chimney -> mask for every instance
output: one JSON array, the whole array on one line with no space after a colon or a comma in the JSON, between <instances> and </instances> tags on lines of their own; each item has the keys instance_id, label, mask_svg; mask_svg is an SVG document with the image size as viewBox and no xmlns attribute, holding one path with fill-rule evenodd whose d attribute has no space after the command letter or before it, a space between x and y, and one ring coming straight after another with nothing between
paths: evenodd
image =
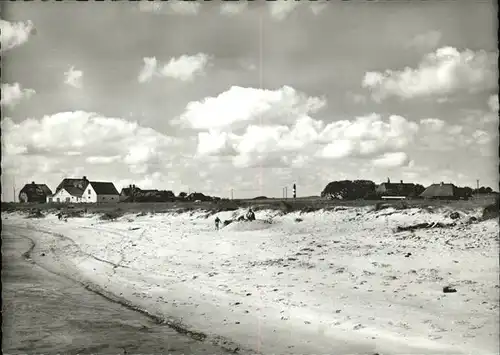
<instances>
[{"instance_id":1,"label":"chimney","mask_svg":"<svg viewBox=\"0 0 500 355\"><path fill-rule=\"evenodd\" d=\"M33 180L31 184L34 185L35 185L35 182Z\"/></svg>"},{"instance_id":2,"label":"chimney","mask_svg":"<svg viewBox=\"0 0 500 355\"><path fill-rule=\"evenodd\" d=\"M390 183L390 178L387 178L387 183Z\"/></svg>"},{"instance_id":3,"label":"chimney","mask_svg":"<svg viewBox=\"0 0 500 355\"><path fill-rule=\"evenodd\" d=\"M403 180L400 180L400 183L403 184Z\"/></svg>"},{"instance_id":4,"label":"chimney","mask_svg":"<svg viewBox=\"0 0 500 355\"><path fill-rule=\"evenodd\" d=\"M87 177L85 176L83 176L83 180L86 181L87 179Z\"/></svg>"},{"instance_id":5,"label":"chimney","mask_svg":"<svg viewBox=\"0 0 500 355\"><path fill-rule=\"evenodd\" d=\"M444 184L444 182L442 182L441 181L440 186L443 186Z\"/></svg>"}]
</instances>

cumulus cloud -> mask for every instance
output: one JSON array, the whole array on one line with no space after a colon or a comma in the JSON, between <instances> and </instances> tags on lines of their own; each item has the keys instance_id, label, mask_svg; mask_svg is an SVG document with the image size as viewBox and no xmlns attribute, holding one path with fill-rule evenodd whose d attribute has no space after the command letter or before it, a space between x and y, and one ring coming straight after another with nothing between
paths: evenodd
<instances>
[{"instance_id":1,"label":"cumulus cloud","mask_svg":"<svg viewBox=\"0 0 500 355\"><path fill-rule=\"evenodd\" d=\"M204 74L204 72L210 60L210 56L204 53L199 53L194 55L183 55L178 58L171 58L169 62L160 69L160 74L166 77L171 77L183 81L191 81L195 76Z\"/></svg>"},{"instance_id":2,"label":"cumulus cloud","mask_svg":"<svg viewBox=\"0 0 500 355\"><path fill-rule=\"evenodd\" d=\"M198 146L198 152L199 156L208 155L233 156L233 164L238 167L271 166L286 166L303 164L303 159L298 159L299 156L309 155L325 159L338 159L350 157L364 157L368 159L384 152L397 151L407 148L418 130L418 125L410 122L399 116L391 116L387 122L377 115L372 115L365 117L359 117L352 121L337 121L326 125L321 121L304 115L300 116L288 117L288 123L280 124L268 124L260 125L256 122L247 126L241 134L237 134L213 128L208 132L199 133Z\"/></svg>"},{"instance_id":3,"label":"cumulus cloud","mask_svg":"<svg viewBox=\"0 0 500 355\"><path fill-rule=\"evenodd\" d=\"M367 72L364 77L362 86L371 90L373 99L377 101L393 96L405 99L435 95L441 96L450 95L460 91L475 92L497 88L497 53L492 53L481 50L476 52L466 49L461 52L452 47L442 47L424 57L417 69L407 67L403 70L387 70L383 72Z\"/></svg>"},{"instance_id":4,"label":"cumulus cloud","mask_svg":"<svg viewBox=\"0 0 500 355\"><path fill-rule=\"evenodd\" d=\"M418 123L407 121L404 117L393 115L386 120L376 114L356 118L352 120L335 121L328 124L311 117L326 105L324 98L308 96L288 86L273 90L237 87L235 86L217 96L189 103L177 122L193 129L206 131L198 134L197 156L232 156L233 165L240 167L267 166L286 166L301 164L299 156L309 155L324 159L338 159L350 157L363 157L369 159L388 152L400 152L405 150L413 140L419 129Z\"/></svg>"},{"instance_id":5,"label":"cumulus cloud","mask_svg":"<svg viewBox=\"0 0 500 355\"><path fill-rule=\"evenodd\" d=\"M32 89L22 89L19 83L10 84L6 83L7 84L1 84L1 100L0 102L1 106L4 106L12 108L19 104L23 99L28 99L37 92Z\"/></svg>"},{"instance_id":6,"label":"cumulus cloud","mask_svg":"<svg viewBox=\"0 0 500 355\"><path fill-rule=\"evenodd\" d=\"M143 59L144 63L143 67L142 67L138 76L138 81L141 83L148 82L152 79L155 74L157 70L157 61L155 57L144 57Z\"/></svg>"},{"instance_id":7,"label":"cumulus cloud","mask_svg":"<svg viewBox=\"0 0 500 355\"><path fill-rule=\"evenodd\" d=\"M46 116L40 119L27 119L19 123L15 123L9 118L3 119L1 123L2 129L2 151L6 160L16 162L20 156L34 160L39 159L40 154L48 159L52 157L64 157L66 152L72 152L71 159L83 159L90 164L104 164L114 162L121 162L132 170L142 172L156 171L160 158L169 156L169 149L176 145L176 140L154 130L120 118L110 118L94 113L79 111L73 112L63 112Z\"/></svg>"},{"instance_id":8,"label":"cumulus cloud","mask_svg":"<svg viewBox=\"0 0 500 355\"><path fill-rule=\"evenodd\" d=\"M248 2L244 1L240 2L225 2L220 5L220 13L227 16L233 16L238 14L242 12L248 8Z\"/></svg>"},{"instance_id":9,"label":"cumulus cloud","mask_svg":"<svg viewBox=\"0 0 500 355\"><path fill-rule=\"evenodd\" d=\"M283 20L287 17L288 17L290 13L294 11L301 3L297 1L272 1L274 2L269 2L269 8L270 14L274 19L279 21Z\"/></svg>"},{"instance_id":10,"label":"cumulus cloud","mask_svg":"<svg viewBox=\"0 0 500 355\"><path fill-rule=\"evenodd\" d=\"M443 120L432 118L426 118L428 119L423 119L420 121L423 126L434 132L441 132L445 125L445 123Z\"/></svg>"},{"instance_id":11,"label":"cumulus cloud","mask_svg":"<svg viewBox=\"0 0 500 355\"><path fill-rule=\"evenodd\" d=\"M173 12L178 14L187 15L196 15L200 12L201 5L199 2L195 1L173 0L171 0L168 4Z\"/></svg>"},{"instance_id":12,"label":"cumulus cloud","mask_svg":"<svg viewBox=\"0 0 500 355\"><path fill-rule=\"evenodd\" d=\"M120 160L121 156L119 155L116 155L112 156L90 156L85 159L86 162L90 164L109 164L117 161Z\"/></svg>"},{"instance_id":13,"label":"cumulus cloud","mask_svg":"<svg viewBox=\"0 0 500 355\"><path fill-rule=\"evenodd\" d=\"M328 3L326 2L317 1L313 2L310 2L309 7L311 11L314 15L318 15L325 10L328 5Z\"/></svg>"},{"instance_id":14,"label":"cumulus cloud","mask_svg":"<svg viewBox=\"0 0 500 355\"><path fill-rule=\"evenodd\" d=\"M494 95L491 95L488 100L488 105L491 111L494 112L498 112L499 110L499 99L498 94Z\"/></svg>"},{"instance_id":15,"label":"cumulus cloud","mask_svg":"<svg viewBox=\"0 0 500 355\"><path fill-rule=\"evenodd\" d=\"M381 156L374 159L372 163L375 167L390 168L394 168L404 166L409 164L409 159L406 153L402 152L393 152L391 153L385 153Z\"/></svg>"},{"instance_id":16,"label":"cumulus cloud","mask_svg":"<svg viewBox=\"0 0 500 355\"><path fill-rule=\"evenodd\" d=\"M281 21L285 19L294 11L300 6L308 6L309 10L315 15L319 15L328 5L328 2L318 1L309 2L303 1L290 1L278 0L276 1L271 1L268 3L269 9L270 14L273 19L277 21Z\"/></svg>"},{"instance_id":17,"label":"cumulus cloud","mask_svg":"<svg viewBox=\"0 0 500 355\"><path fill-rule=\"evenodd\" d=\"M154 76L165 77L170 77L182 81L192 81L197 76L203 75L212 57L204 53L200 53L193 55L183 55L177 58L171 58L169 62L158 69L158 63L156 57L146 57L142 59L144 63L138 75L138 80L140 83L149 82Z\"/></svg>"},{"instance_id":18,"label":"cumulus cloud","mask_svg":"<svg viewBox=\"0 0 500 355\"><path fill-rule=\"evenodd\" d=\"M83 80L83 72L80 70L76 70L73 65L69 70L64 73L65 81L64 79L65 84L75 88L82 88L83 84L82 82Z\"/></svg>"},{"instance_id":19,"label":"cumulus cloud","mask_svg":"<svg viewBox=\"0 0 500 355\"><path fill-rule=\"evenodd\" d=\"M21 22L11 22L3 20L0 20L0 39L1 47L0 51L3 52L19 46L27 42L30 36L36 33L33 23L31 21Z\"/></svg>"},{"instance_id":20,"label":"cumulus cloud","mask_svg":"<svg viewBox=\"0 0 500 355\"><path fill-rule=\"evenodd\" d=\"M233 86L228 90L215 97L208 97L200 101L195 101L188 103L185 112L175 121L195 129L208 129L228 127L237 124L246 124L254 122L276 123L293 122L298 117L317 112L326 105L326 101L319 97L310 97L297 91L291 87L287 86L274 90L270 90Z\"/></svg>"},{"instance_id":21,"label":"cumulus cloud","mask_svg":"<svg viewBox=\"0 0 500 355\"><path fill-rule=\"evenodd\" d=\"M389 151L397 151L402 150L408 147L414 139L419 130L418 124L410 122L403 117L395 115L391 115L387 121L383 120L381 116L377 114L372 114L364 117L359 117L352 121L337 121L327 125L318 137L318 141L327 145L319 152L319 155L328 158L336 158L350 156L371 156Z\"/></svg>"},{"instance_id":22,"label":"cumulus cloud","mask_svg":"<svg viewBox=\"0 0 500 355\"><path fill-rule=\"evenodd\" d=\"M193 1L175 0L171 0L167 2L153 1L140 1L138 5L139 11L148 13L161 14L170 14L168 15L176 14L192 16L198 14L202 5L199 2Z\"/></svg>"},{"instance_id":23,"label":"cumulus cloud","mask_svg":"<svg viewBox=\"0 0 500 355\"><path fill-rule=\"evenodd\" d=\"M432 50L436 48L439 44L443 35L439 31L431 30L424 33L419 34L413 37L407 44L407 48L414 48L424 50Z\"/></svg>"}]
</instances>

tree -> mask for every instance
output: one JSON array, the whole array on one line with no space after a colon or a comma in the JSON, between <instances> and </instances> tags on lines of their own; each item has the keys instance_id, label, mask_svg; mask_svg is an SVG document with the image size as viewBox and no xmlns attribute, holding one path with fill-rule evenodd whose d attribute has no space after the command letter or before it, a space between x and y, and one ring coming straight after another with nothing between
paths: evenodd
<instances>
[{"instance_id":1,"label":"tree","mask_svg":"<svg viewBox=\"0 0 500 355\"><path fill-rule=\"evenodd\" d=\"M178 196L178 197L182 198L186 198L187 197L187 193L185 192L180 192Z\"/></svg>"}]
</instances>

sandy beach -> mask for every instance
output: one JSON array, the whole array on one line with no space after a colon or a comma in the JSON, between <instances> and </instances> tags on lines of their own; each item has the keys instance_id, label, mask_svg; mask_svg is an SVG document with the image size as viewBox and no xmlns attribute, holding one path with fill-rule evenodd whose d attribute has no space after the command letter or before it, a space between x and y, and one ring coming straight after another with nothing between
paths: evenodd
<instances>
[{"instance_id":1,"label":"sandy beach","mask_svg":"<svg viewBox=\"0 0 500 355\"><path fill-rule=\"evenodd\" d=\"M275 211L258 211L254 222L235 222L218 231L214 229L212 216L203 211L124 216L115 221L102 221L96 214L60 222L54 214L41 219L28 219L19 214L9 214L3 223L19 230L36 230L46 264L69 274L172 324L202 335L210 342L241 353L284 354L314 353L363 354L495 354L498 350L498 304L499 298L498 267L498 221L494 220L469 223L470 217L478 216L478 212L461 213L458 220L451 219L447 210L431 212L416 208L398 211L392 208L376 211L366 208L340 208L336 211L281 214ZM397 228L423 223L435 223L438 227L396 232ZM243 210L216 214L223 220L239 215ZM457 292L443 293L445 285L454 288Z\"/></svg>"}]
</instances>

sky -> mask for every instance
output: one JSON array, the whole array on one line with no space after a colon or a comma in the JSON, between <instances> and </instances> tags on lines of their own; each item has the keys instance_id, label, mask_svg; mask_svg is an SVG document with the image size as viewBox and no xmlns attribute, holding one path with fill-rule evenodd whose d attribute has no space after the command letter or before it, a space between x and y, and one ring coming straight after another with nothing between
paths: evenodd
<instances>
[{"instance_id":1,"label":"sky","mask_svg":"<svg viewBox=\"0 0 500 355\"><path fill-rule=\"evenodd\" d=\"M53 191L63 178L85 176L91 181L112 181L118 189L133 183L142 188L204 193L224 197L245 198L263 195L281 197L286 185L290 197L292 184L296 183L298 196L319 195L329 181L348 179L368 179L378 183L388 180L420 183L426 186L440 181L475 187L477 181L498 190L498 87L497 10L495 1L313 1L187 2L172 0L166 2L130 1L78 2L2 2L1 15L2 200L10 201L27 182L46 183Z\"/></svg>"}]
</instances>

